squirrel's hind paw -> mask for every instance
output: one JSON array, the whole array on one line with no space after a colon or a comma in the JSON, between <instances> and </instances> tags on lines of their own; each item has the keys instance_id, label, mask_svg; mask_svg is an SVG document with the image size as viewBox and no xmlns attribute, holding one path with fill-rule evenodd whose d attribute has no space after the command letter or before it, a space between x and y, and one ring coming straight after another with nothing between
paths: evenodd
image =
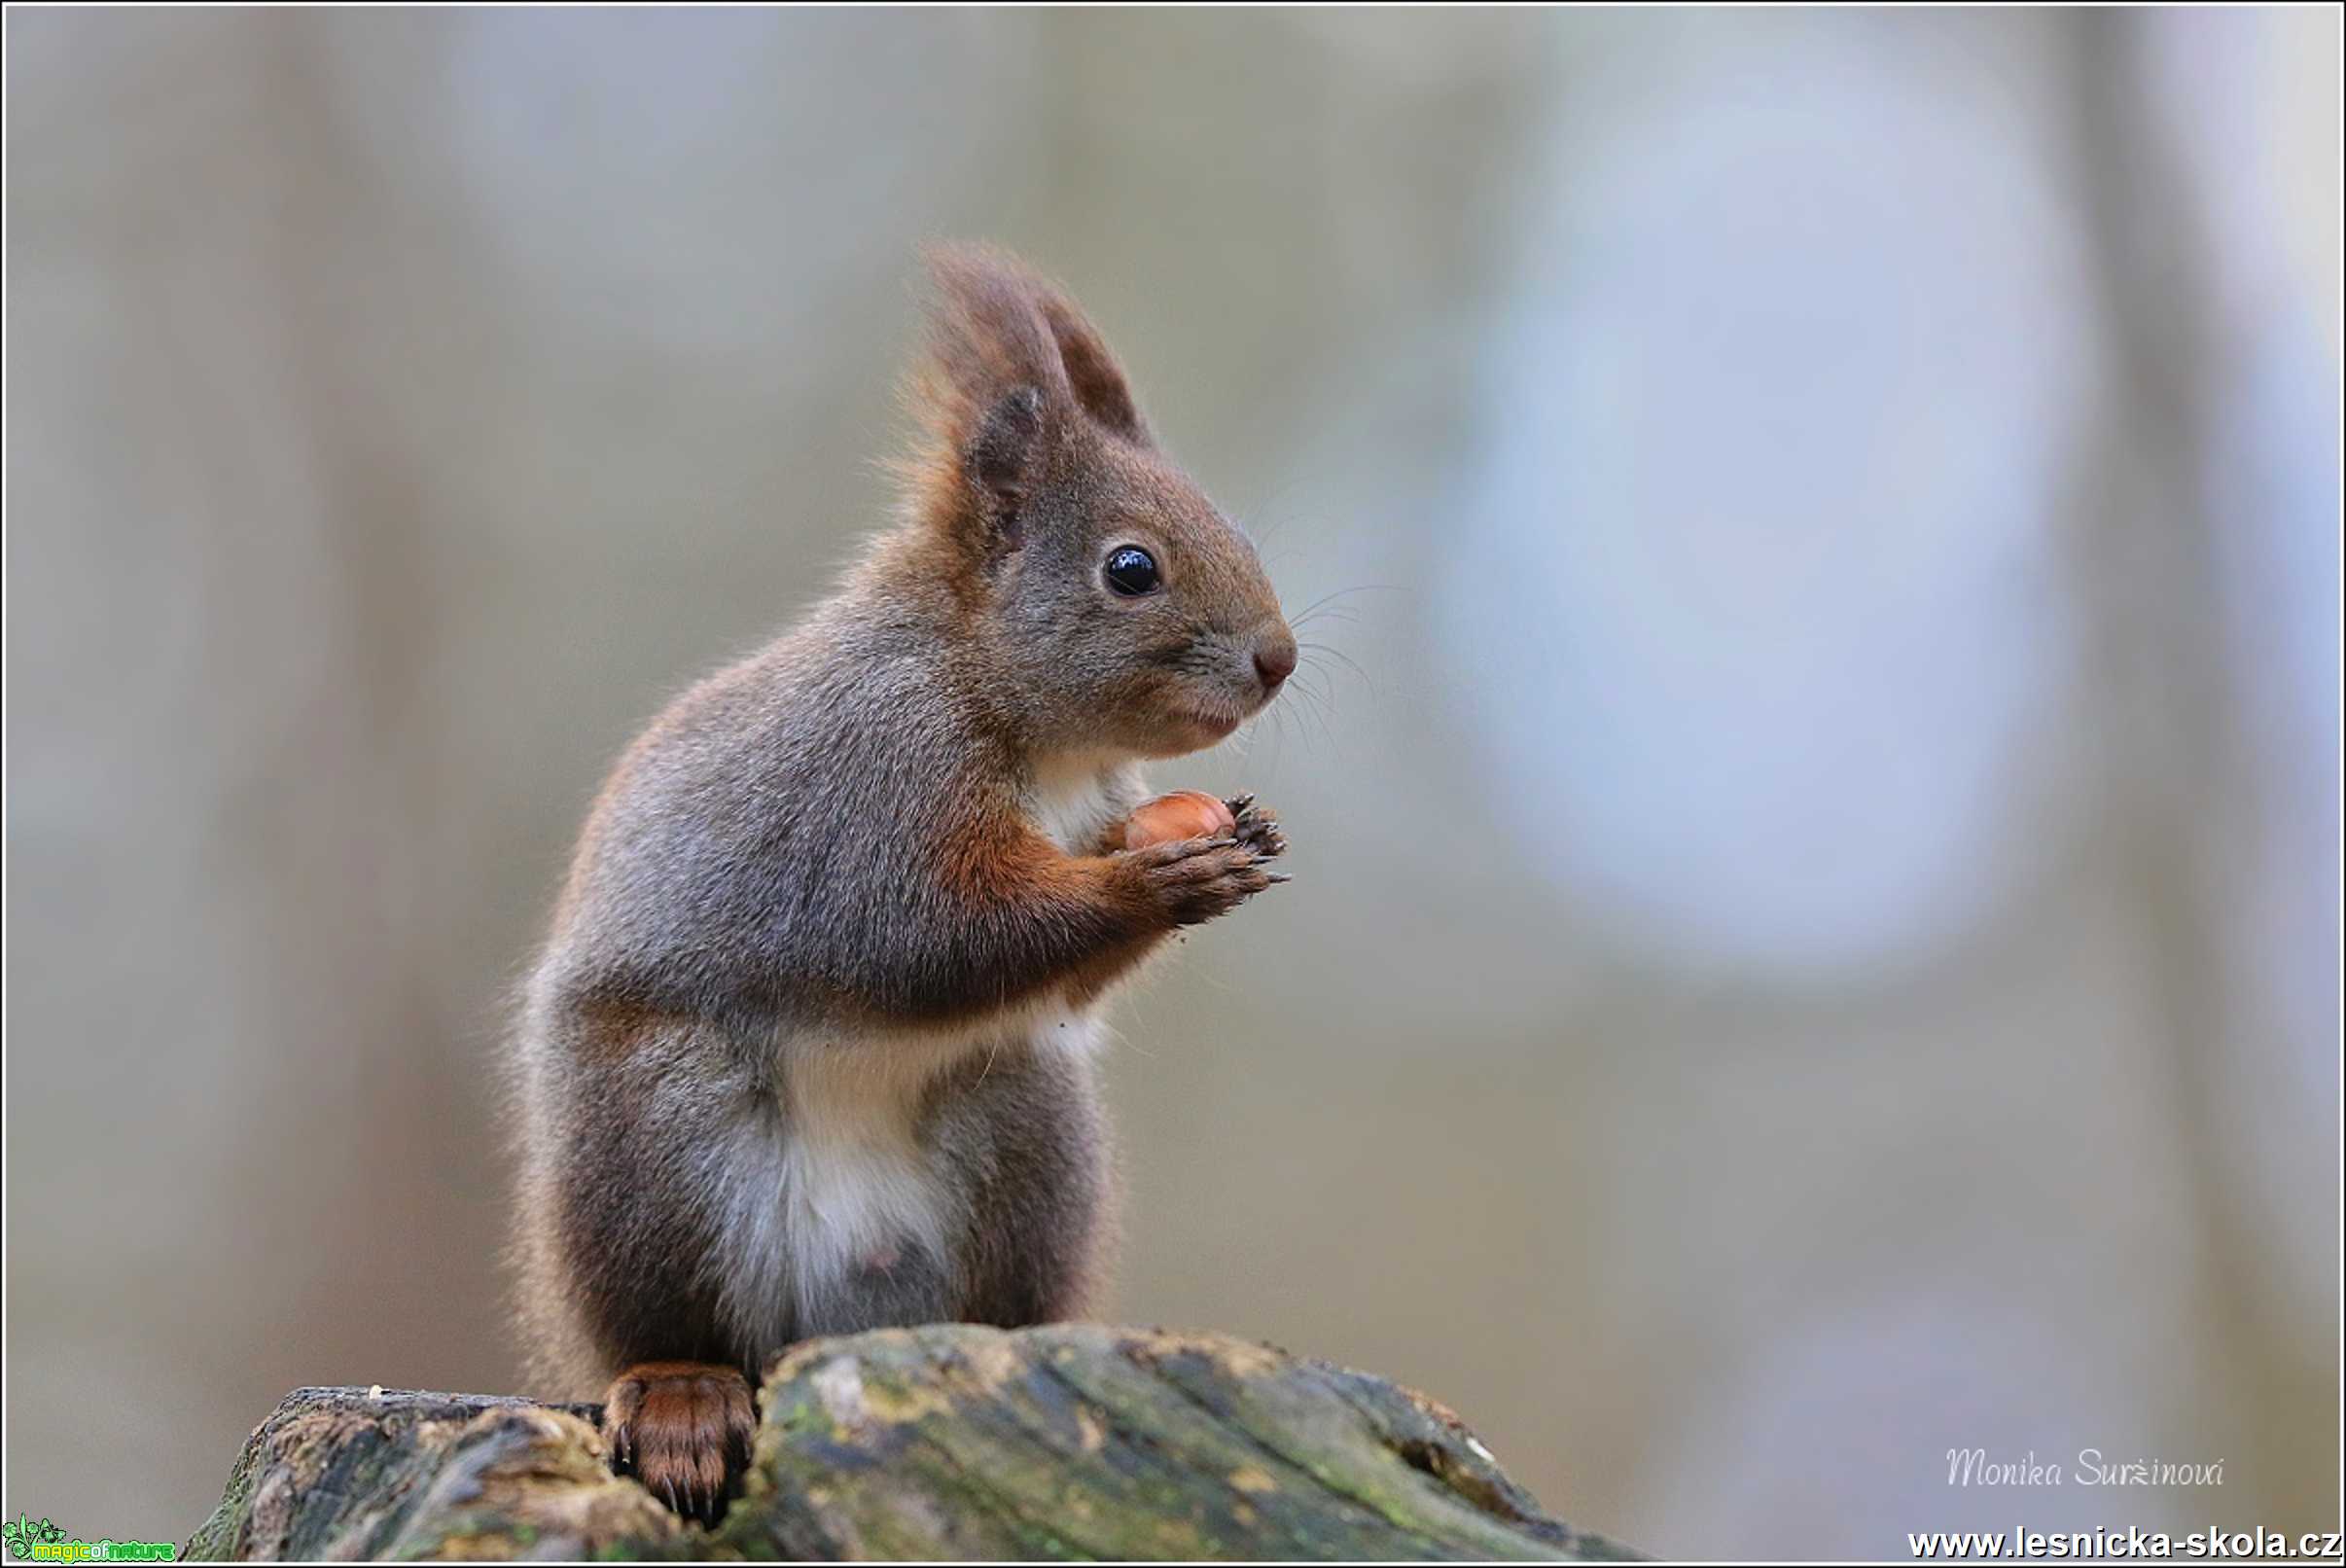
<instances>
[{"instance_id":1,"label":"squirrel's hind paw","mask_svg":"<svg viewBox=\"0 0 2346 1568\"><path fill-rule=\"evenodd\" d=\"M602 1426L615 1474L630 1474L680 1515L712 1525L718 1520L747 1463L756 1422L755 1407L747 1381L738 1369L711 1363L644 1363L622 1372L605 1398Z\"/></svg>"}]
</instances>

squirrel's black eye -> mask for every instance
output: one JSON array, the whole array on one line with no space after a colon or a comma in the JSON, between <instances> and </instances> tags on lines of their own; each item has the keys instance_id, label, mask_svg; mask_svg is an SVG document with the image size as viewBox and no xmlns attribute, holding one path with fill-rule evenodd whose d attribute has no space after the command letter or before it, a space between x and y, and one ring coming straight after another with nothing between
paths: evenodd
<instances>
[{"instance_id":1,"label":"squirrel's black eye","mask_svg":"<svg viewBox=\"0 0 2346 1568\"><path fill-rule=\"evenodd\" d=\"M1118 593L1126 596L1140 596L1154 591L1159 585L1158 569L1155 560L1147 552L1135 547L1121 547L1112 552L1105 562L1104 575L1110 587Z\"/></svg>"}]
</instances>

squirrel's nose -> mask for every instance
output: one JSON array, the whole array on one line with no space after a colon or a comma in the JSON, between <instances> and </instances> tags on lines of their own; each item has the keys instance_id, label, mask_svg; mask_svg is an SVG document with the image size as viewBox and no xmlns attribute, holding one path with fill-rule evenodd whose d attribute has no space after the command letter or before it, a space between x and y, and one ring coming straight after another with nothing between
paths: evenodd
<instances>
[{"instance_id":1,"label":"squirrel's nose","mask_svg":"<svg viewBox=\"0 0 2346 1568\"><path fill-rule=\"evenodd\" d=\"M1259 642L1253 657L1255 667L1266 692L1274 692L1293 673L1297 661L1297 650L1294 637L1283 628Z\"/></svg>"}]
</instances>

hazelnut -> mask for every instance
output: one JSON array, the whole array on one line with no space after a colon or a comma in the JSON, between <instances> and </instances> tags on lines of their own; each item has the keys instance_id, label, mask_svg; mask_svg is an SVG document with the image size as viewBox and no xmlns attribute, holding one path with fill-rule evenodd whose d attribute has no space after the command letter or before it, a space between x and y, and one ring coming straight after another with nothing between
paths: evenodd
<instances>
[{"instance_id":1,"label":"hazelnut","mask_svg":"<svg viewBox=\"0 0 2346 1568\"><path fill-rule=\"evenodd\" d=\"M1175 791L1155 798L1133 809L1123 824L1123 846L1130 851L1159 843L1196 837L1224 837L1234 833L1236 824L1232 813L1223 801L1199 791Z\"/></svg>"}]
</instances>

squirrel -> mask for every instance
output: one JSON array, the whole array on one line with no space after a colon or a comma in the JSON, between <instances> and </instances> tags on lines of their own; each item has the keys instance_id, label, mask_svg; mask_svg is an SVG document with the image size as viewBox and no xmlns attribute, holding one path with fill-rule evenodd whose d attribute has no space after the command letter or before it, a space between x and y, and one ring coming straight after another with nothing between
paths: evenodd
<instances>
[{"instance_id":1,"label":"squirrel","mask_svg":"<svg viewBox=\"0 0 2346 1568\"><path fill-rule=\"evenodd\" d=\"M794 630L683 693L625 752L591 808L523 1002L513 1049L520 1153L515 1238L520 1318L542 1392L602 1399L611 1459L681 1513L714 1520L740 1478L756 1419L752 1382L786 1346L815 1336L941 1320L1015 1327L1082 1315L1111 1224L1107 1129L1093 1070L1104 1001L1173 932L1222 915L1277 882L1285 837L1273 813L1244 795L1216 808L1208 834L1126 847L1148 793L1135 765L1210 747L1266 706L1296 666L1298 648L1252 544L1160 450L1106 343L1069 296L1002 251L957 245L932 250L928 350L906 388L920 436L900 470L903 514Z\"/></svg>"}]
</instances>

